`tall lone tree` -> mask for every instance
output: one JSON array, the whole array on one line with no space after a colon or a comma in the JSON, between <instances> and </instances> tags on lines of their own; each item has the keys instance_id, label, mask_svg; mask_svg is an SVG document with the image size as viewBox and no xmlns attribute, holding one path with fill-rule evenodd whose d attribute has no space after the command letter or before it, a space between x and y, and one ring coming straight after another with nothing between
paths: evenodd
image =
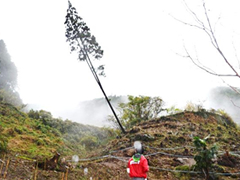
<instances>
[{"instance_id":1,"label":"tall lone tree","mask_svg":"<svg viewBox=\"0 0 240 180\"><path fill-rule=\"evenodd\" d=\"M125 131L118 118L105 92L102 86L99 78L93 65L91 61L90 56L93 58L98 59L102 58L103 54L103 51L99 45L96 41L96 38L92 35L91 35L89 27L86 24L83 20L78 14L75 7L74 8L69 0L68 2L69 6L67 10L66 21L65 20L66 33L65 33L67 40L69 43L71 50L71 52L76 51L78 54L78 59L81 61L86 61L95 79L104 95L106 100L114 115L123 133L125 133ZM100 71L99 75L105 75L104 72L104 66L102 65L96 69Z\"/></svg>"}]
</instances>

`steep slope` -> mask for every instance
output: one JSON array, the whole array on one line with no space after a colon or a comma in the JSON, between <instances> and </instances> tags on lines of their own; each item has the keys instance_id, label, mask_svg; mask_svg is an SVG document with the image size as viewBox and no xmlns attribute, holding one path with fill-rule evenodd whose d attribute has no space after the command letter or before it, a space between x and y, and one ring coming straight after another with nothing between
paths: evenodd
<instances>
[{"instance_id":1,"label":"steep slope","mask_svg":"<svg viewBox=\"0 0 240 180\"><path fill-rule=\"evenodd\" d=\"M240 141L240 131L230 119L213 113L203 111L201 112L185 112L174 115L148 121L134 127L125 135L120 138L113 141L106 147L104 153L101 155L108 155L107 158L85 164L84 167L88 167L91 171L89 176L96 177L96 173L100 179L113 179L117 177L120 179L129 179L126 170L127 159L131 157L133 142L139 140L142 142L145 148L145 155L149 161L150 168L149 177L150 180L171 179L203 179L203 175L192 172L191 166L194 164L193 157L196 152L193 146L193 137L196 136L203 138L210 134L211 136L209 143L211 145L215 143L217 144L219 153L214 171L218 173L214 178L217 179L235 179L240 178L239 174L233 174L240 171L240 160L239 155ZM191 173L176 172L176 170L186 170ZM227 151L235 155L225 155ZM220 174L222 173L231 173L229 174Z\"/></svg>"},{"instance_id":2,"label":"steep slope","mask_svg":"<svg viewBox=\"0 0 240 180\"><path fill-rule=\"evenodd\" d=\"M31 110L31 112L27 113L22 112L12 105L7 103L0 102L0 178L9 179L33 179L37 170L36 165L43 163L44 167L46 163L54 154L58 154L62 156L71 155L78 153L80 157L85 156L87 151L93 147L97 147L105 143L109 137L109 132L111 135L111 130L87 125L84 125L66 120L65 121L56 118L52 118L50 113L43 110L41 111L35 111ZM53 176L51 171L50 174L43 174L44 177L40 177L40 179L46 178L51 180ZM57 166L55 170L66 170L66 167L63 163L62 166ZM55 164L57 161L53 160Z\"/></svg>"},{"instance_id":3,"label":"steep slope","mask_svg":"<svg viewBox=\"0 0 240 180\"><path fill-rule=\"evenodd\" d=\"M184 112L177 114L150 120L142 123L134 127L125 134L118 137L104 146L98 146L89 150L88 154L83 157L80 151L76 154L80 157L79 161L73 162L71 155L64 155L65 163L69 169L61 169L64 163L62 156L59 160L57 171L44 171L40 169L36 169L33 162L19 160L18 158L13 158L9 166L7 179L22 178L30 178L36 177L36 179L60 179L77 180L96 179L113 180L117 179L122 180L130 180L126 171L127 160L133 155L133 143L137 140L141 141L144 146L145 150L144 154L148 160L150 168L148 180L164 180L168 179L172 180L183 179L203 179L203 175L195 173L191 167L194 164L193 157L196 153L193 143L193 137L196 136L203 138L210 134L211 136L209 145L216 143L218 147L218 157L215 163L214 172L219 173L214 175L214 179L240 179L240 161L239 155L240 141L240 131L236 125L228 117L224 117L211 112L202 111L198 112ZM21 119L22 114L13 114ZM3 127L6 128L6 122Z\"/></svg>"},{"instance_id":4,"label":"steep slope","mask_svg":"<svg viewBox=\"0 0 240 180\"><path fill-rule=\"evenodd\" d=\"M28 113L24 113L18 110L17 108L10 104L0 102L0 154L6 152L9 154L17 155L22 155L28 158L39 159L43 158L50 157L57 152L61 153L62 155L66 154L70 155L75 154L81 152L84 156L86 151L93 146L97 146L107 141L109 133L107 129L95 127L94 126L84 125L67 120L64 121L60 119L53 118L49 112L43 110L39 111L34 111L32 110Z\"/></svg>"},{"instance_id":5,"label":"steep slope","mask_svg":"<svg viewBox=\"0 0 240 180\"><path fill-rule=\"evenodd\" d=\"M25 113L21 112L16 108L10 104L4 103L0 103L0 126L1 152L5 151L11 154L12 153L22 155L22 154L29 157L35 157L48 156L59 149L63 142L58 132L54 129L44 125L41 121L37 120L33 120L26 115Z\"/></svg>"}]
</instances>

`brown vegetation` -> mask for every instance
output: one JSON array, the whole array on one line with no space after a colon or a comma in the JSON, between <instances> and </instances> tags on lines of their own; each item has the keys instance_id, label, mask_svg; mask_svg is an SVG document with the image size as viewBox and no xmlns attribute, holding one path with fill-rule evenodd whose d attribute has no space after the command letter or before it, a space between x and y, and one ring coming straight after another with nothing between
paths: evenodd
<instances>
[{"instance_id":1,"label":"brown vegetation","mask_svg":"<svg viewBox=\"0 0 240 180\"><path fill-rule=\"evenodd\" d=\"M125 134L113 140L106 146L97 148L90 152L86 158L75 163L71 162L71 156L67 156L55 158L46 162L54 162L52 167L43 170L34 166L35 162L27 160L23 160L18 157L9 157L10 161L8 170L7 179L26 178L30 179L34 177L38 179L63 179L74 180L94 179L114 179L125 180L129 179L126 169L127 161L132 155L133 151L132 147L135 140L141 140L145 150L144 154L149 161L150 171L148 180L171 179L169 180L186 179L203 179L202 174L183 173L186 171L194 171L193 167L194 163L193 157L195 153L192 137L195 136L204 137L210 134L211 136L209 143L212 144L217 143L219 153L214 166L214 172L221 173L230 173L225 176L220 174L213 177L216 179L239 179L239 175L233 173L239 172L240 166L240 160L238 152L240 145L240 132L238 128L231 124L224 123L224 117L208 112L183 112L177 114L147 121L140 124L132 128ZM2 170L2 174L5 172L7 159L5 156L4 163ZM67 169L60 169L67 166ZM221 152L225 152L223 155Z\"/></svg>"}]
</instances>

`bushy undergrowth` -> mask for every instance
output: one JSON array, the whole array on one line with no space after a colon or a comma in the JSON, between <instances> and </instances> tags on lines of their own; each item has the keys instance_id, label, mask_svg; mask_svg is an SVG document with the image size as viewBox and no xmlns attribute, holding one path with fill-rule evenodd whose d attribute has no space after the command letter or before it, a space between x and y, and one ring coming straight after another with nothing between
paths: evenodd
<instances>
[{"instance_id":1,"label":"bushy undergrowth","mask_svg":"<svg viewBox=\"0 0 240 180\"><path fill-rule=\"evenodd\" d=\"M0 103L0 152L2 153L6 152L11 153L24 154L29 157L38 157L51 156L54 152L58 152L62 154L69 155L78 153L82 155L86 154L86 152L94 148L103 146L110 138L114 135L113 130L105 128L99 128L97 127L84 125L66 120L65 121L61 119L52 117L51 113L43 110L37 111L32 110L27 113L20 112L17 108L9 104L4 103Z\"/></svg>"}]
</instances>

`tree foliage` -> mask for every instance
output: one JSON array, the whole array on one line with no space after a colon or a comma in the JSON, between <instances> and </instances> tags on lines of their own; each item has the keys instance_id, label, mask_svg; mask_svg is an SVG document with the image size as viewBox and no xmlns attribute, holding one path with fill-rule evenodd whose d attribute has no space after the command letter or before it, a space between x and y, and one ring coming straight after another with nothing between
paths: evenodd
<instances>
[{"instance_id":1,"label":"tree foliage","mask_svg":"<svg viewBox=\"0 0 240 180\"><path fill-rule=\"evenodd\" d=\"M99 78L97 72L98 70L99 74L105 76L104 69L104 65L100 65L97 69L95 69L90 58L90 54L94 59L100 59L103 55L103 51L97 42L95 36L91 35L90 30L90 29L83 20L78 14L75 7L73 7L69 0L68 2L69 6L67 10L66 21L65 20L66 31L65 35L70 46L71 50L71 52L76 51L78 55L78 59L81 61L86 61L95 79L104 95L107 102L110 108L113 113L115 118L121 129L124 134L126 132L125 131L116 114L102 86Z\"/></svg>"},{"instance_id":2,"label":"tree foliage","mask_svg":"<svg viewBox=\"0 0 240 180\"><path fill-rule=\"evenodd\" d=\"M0 40L0 87L2 88L14 90L17 84L17 69L15 65L11 60L11 59L10 55L9 55L5 44L3 40Z\"/></svg>"},{"instance_id":3,"label":"tree foliage","mask_svg":"<svg viewBox=\"0 0 240 180\"><path fill-rule=\"evenodd\" d=\"M123 125L126 129L128 129L132 127L138 123L149 120L155 118L157 118L161 112L166 109L163 109L164 102L163 101L160 97L138 96L133 96L129 95L128 98L128 102L126 103L120 103L119 106L120 116L120 120ZM113 122L111 115L108 120Z\"/></svg>"},{"instance_id":4,"label":"tree foliage","mask_svg":"<svg viewBox=\"0 0 240 180\"><path fill-rule=\"evenodd\" d=\"M86 135L88 136L84 136L80 141L81 144L85 146L85 148L91 150L97 147L98 143L98 141L97 137L90 135Z\"/></svg>"},{"instance_id":5,"label":"tree foliage","mask_svg":"<svg viewBox=\"0 0 240 180\"><path fill-rule=\"evenodd\" d=\"M178 108L173 105L173 106L170 107L166 109L167 113L170 115L171 115L182 112L182 110Z\"/></svg>"},{"instance_id":6,"label":"tree foliage","mask_svg":"<svg viewBox=\"0 0 240 180\"><path fill-rule=\"evenodd\" d=\"M198 111L202 111L204 109L202 104L201 103L197 104L192 103L194 102L189 101L189 103L188 101L185 107L185 111L193 111L197 112Z\"/></svg>"},{"instance_id":7,"label":"tree foliage","mask_svg":"<svg viewBox=\"0 0 240 180\"><path fill-rule=\"evenodd\" d=\"M67 146L71 146L71 148L76 150L77 151L82 151L84 146L88 149L90 149L96 146L103 144L108 141L111 137L109 137L110 133L111 133L110 130L87 125L84 125L79 123L73 122L67 119L65 120L60 119L62 118L54 118L50 112L43 110L36 110L36 111L32 109L28 112L28 116L33 119L39 121L37 128L43 132L48 131L48 129L51 129L52 133L59 136L62 136L64 141ZM85 141L89 140L90 142L88 143Z\"/></svg>"},{"instance_id":8,"label":"tree foliage","mask_svg":"<svg viewBox=\"0 0 240 180\"><path fill-rule=\"evenodd\" d=\"M0 101L5 102L18 106L22 105L22 102L18 93L16 90L17 84L17 69L15 65L11 60L11 58L8 52L5 44L3 40L0 40Z\"/></svg>"},{"instance_id":9,"label":"tree foliage","mask_svg":"<svg viewBox=\"0 0 240 180\"><path fill-rule=\"evenodd\" d=\"M69 43L71 50L71 52L76 51L78 54L78 59L81 61L86 61L90 66L92 65L90 61L89 56L90 55L95 59L101 59L103 55L103 51L97 42L95 36L91 35L90 30L90 29L83 20L78 14L75 7L73 7L69 0L69 7L67 11L66 19L65 24L66 28L66 32L65 36L67 37L67 42ZM102 65L97 68L102 72L99 74L103 75L104 66Z\"/></svg>"}]
</instances>

